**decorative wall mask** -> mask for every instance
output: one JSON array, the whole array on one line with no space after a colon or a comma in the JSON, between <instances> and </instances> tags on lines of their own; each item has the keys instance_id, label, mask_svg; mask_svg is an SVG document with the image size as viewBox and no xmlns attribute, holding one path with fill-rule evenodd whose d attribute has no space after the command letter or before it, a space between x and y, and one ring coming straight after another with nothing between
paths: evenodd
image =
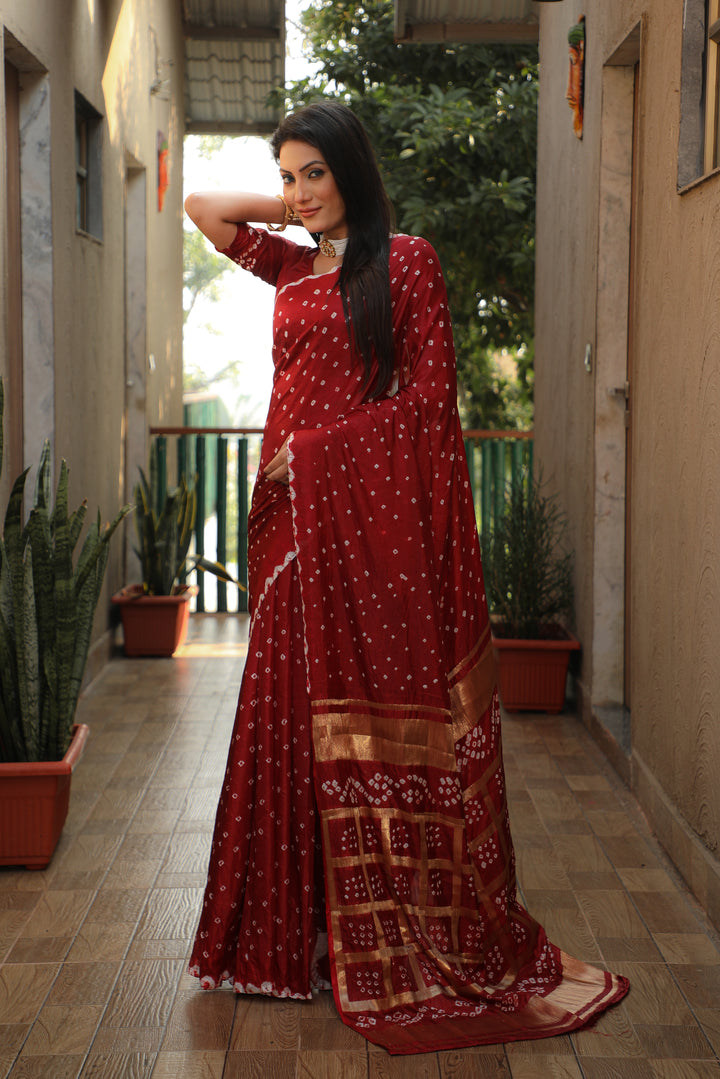
<instances>
[{"instance_id":1,"label":"decorative wall mask","mask_svg":"<svg viewBox=\"0 0 720 1079\"><path fill-rule=\"evenodd\" d=\"M573 112L573 127L576 136L581 140L583 132L584 94L585 42L585 16L582 16L579 22L571 27L568 34L569 52L569 76L566 97L569 105Z\"/></svg>"}]
</instances>

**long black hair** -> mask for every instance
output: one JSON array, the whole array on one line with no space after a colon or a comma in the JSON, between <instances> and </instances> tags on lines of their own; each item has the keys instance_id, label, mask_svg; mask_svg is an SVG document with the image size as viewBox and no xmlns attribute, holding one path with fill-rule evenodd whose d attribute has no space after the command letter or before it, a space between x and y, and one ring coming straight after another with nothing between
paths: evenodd
<instances>
[{"instance_id":1,"label":"long black hair","mask_svg":"<svg viewBox=\"0 0 720 1079\"><path fill-rule=\"evenodd\" d=\"M364 389L367 397L377 397L385 391L392 380L394 366L389 269L390 234L392 229L392 208L384 188L373 150L364 127L347 106L333 102L314 102L288 115L280 124L271 138L271 148L277 162L282 144L291 140L303 141L319 150L332 174L345 206L349 237L338 280L346 323L351 340L362 359L365 375ZM377 374L371 387L373 356L377 363Z\"/></svg>"}]
</instances>

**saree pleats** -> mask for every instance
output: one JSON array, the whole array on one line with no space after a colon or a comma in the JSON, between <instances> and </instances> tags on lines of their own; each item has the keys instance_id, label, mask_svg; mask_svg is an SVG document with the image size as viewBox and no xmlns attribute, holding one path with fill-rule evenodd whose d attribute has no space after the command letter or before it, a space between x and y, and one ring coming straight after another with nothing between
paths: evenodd
<instances>
[{"instance_id":1,"label":"saree pleats","mask_svg":"<svg viewBox=\"0 0 720 1079\"><path fill-rule=\"evenodd\" d=\"M237 991L303 999L311 995L311 968L318 927L318 904L315 900L316 822L311 739L311 721L306 684L303 627L295 563L293 559L277 576L251 626L247 660L217 816L204 904L190 966L206 988L229 982Z\"/></svg>"}]
</instances>

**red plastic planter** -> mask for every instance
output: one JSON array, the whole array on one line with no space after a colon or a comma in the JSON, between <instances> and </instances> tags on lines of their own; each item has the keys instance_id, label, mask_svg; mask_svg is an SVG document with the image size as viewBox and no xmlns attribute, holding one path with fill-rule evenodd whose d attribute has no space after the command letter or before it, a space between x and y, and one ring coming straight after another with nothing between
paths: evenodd
<instances>
[{"instance_id":1,"label":"red plastic planter","mask_svg":"<svg viewBox=\"0 0 720 1079\"><path fill-rule=\"evenodd\" d=\"M142 585L133 585L125 588L112 597L111 601L120 607L123 629L125 654L130 657L147 656L159 656L170 657L185 640L188 628L190 600L197 592L196 586L180 586L175 594L168 596L158 596L144 595Z\"/></svg>"},{"instance_id":2,"label":"red plastic planter","mask_svg":"<svg viewBox=\"0 0 720 1079\"><path fill-rule=\"evenodd\" d=\"M44 869L51 859L60 837L68 812L72 772L82 756L89 729L84 723L73 726L73 739L62 761L43 762L0 763L0 865L19 865L31 869Z\"/></svg>"},{"instance_id":3,"label":"red plastic planter","mask_svg":"<svg viewBox=\"0 0 720 1079\"><path fill-rule=\"evenodd\" d=\"M498 672L498 683L501 702L508 712L527 711L558 713L564 708L567 672L571 652L581 649L579 641L568 633L566 639L530 640L493 637L493 646Z\"/></svg>"}]
</instances>

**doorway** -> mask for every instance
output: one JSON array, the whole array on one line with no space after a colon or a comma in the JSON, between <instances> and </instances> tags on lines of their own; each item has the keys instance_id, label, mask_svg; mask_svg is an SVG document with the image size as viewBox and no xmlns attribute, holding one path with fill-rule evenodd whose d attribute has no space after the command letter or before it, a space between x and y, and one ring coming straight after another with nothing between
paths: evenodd
<instances>
[{"instance_id":1,"label":"doorway","mask_svg":"<svg viewBox=\"0 0 720 1079\"><path fill-rule=\"evenodd\" d=\"M125 335L125 383L123 455L124 503L133 502L133 490L138 478L138 467L147 468L147 424L146 419L147 373L147 338L146 201L146 170L130 155L126 153L124 245ZM124 562L125 580L136 579L138 573L132 569L137 560L129 544L126 545Z\"/></svg>"},{"instance_id":2,"label":"doorway","mask_svg":"<svg viewBox=\"0 0 720 1079\"><path fill-rule=\"evenodd\" d=\"M632 415L636 236L640 130L638 103L641 95L640 23L604 65L603 74L596 339L594 521L594 621L592 669L592 707L595 718L604 726L626 757L631 749L632 665L632 553L631 546L632 444Z\"/></svg>"}]
</instances>

